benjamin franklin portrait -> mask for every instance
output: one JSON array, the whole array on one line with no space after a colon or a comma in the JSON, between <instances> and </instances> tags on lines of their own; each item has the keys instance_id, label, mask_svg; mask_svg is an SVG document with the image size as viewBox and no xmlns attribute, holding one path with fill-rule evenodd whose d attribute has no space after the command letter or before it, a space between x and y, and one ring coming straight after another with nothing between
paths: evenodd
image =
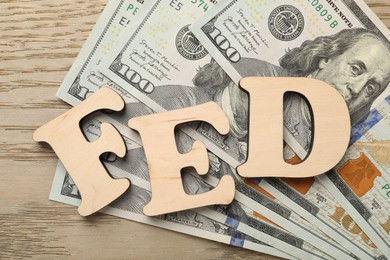
<instances>
[{"instance_id":1,"label":"benjamin franklin portrait","mask_svg":"<svg viewBox=\"0 0 390 260\"><path fill-rule=\"evenodd\" d=\"M343 30L333 35L319 37L313 40L306 41L300 46L287 51L279 60L279 66L260 60L248 58L243 58L238 62L232 64L242 77L250 76L281 77L291 76L296 77L310 77L324 81L336 89L342 96L346 102L350 113L352 127L365 120L373 103L388 86L390 79L390 43L382 36L362 28ZM248 117L248 95L231 82L226 74L216 62L212 61L201 69L194 79L194 84L203 87L225 111L226 107L229 111L228 115L231 127L231 133L243 141L247 133ZM305 99L299 95L290 93L285 96L284 105L284 118L285 125L307 151L312 135L311 114ZM219 92L228 92L229 99L217 97L226 95Z\"/></svg>"}]
</instances>

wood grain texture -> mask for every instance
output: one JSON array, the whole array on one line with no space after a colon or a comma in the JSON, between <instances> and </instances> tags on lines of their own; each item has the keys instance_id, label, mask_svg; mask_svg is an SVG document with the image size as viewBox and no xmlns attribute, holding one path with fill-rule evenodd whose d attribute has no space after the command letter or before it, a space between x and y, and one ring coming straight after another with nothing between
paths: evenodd
<instances>
[{"instance_id":1,"label":"wood grain texture","mask_svg":"<svg viewBox=\"0 0 390 260\"><path fill-rule=\"evenodd\" d=\"M179 152L176 143L174 132L177 125L193 121L202 121L207 122L213 126L220 134L227 134L229 131L229 124L228 119L221 108L214 102L209 102L193 107L189 107L162 113L147 115L130 119L128 125L133 129L138 131L141 137L148 164L152 197L150 202L145 206L143 211L146 216L154 216L195 208L219 204L224 205L230 204L233 200L235 192L235 185L233 177L229 175L224 175L216 187L209 191L194 195L190 195L185 192L181 175L181 169L188 167L193 167L199 175L203 175L207 174L209 168L209 164L206 147L200 140L194 142L190 151L184 154ZM156 129L159 129L159 135L156 134ZM158 148L164 147L163 151Z\"/></svg>"},{"instance_id":2,"label":"wood grain texture","mask_svg":"<svg viewBox=\"0 0 390 260\"><path fill-rule=\"evenodd\" d=\"M57 161L57 157L48 145L33 143L32 134L35 129L68 110L69 106L54 96L66 74L105 5L105 0L82 1L78 0L57 1L47 0L1 0L0 5L0 168L0 258L46 258L51 259L57 256L64 257L126 259L152 258L157 259L221 259L225 258L276 259L269 256L169 231L106 215L98 214L86 219L78 215L75 207L49 201L48 197ZM385 24L390 28L390 2L386 0L365 0Z\"/></svg>"},{"instance_id":3,"label":"wood grain texture","mask_svg":"<svg viewBox=\"0 0 390 260\"><path fill-rule=\"evenodd\" d=\"M248 110L253 112L249 114L249 146L247 161L237 167L237 171L240 176L249 178L264 177L309 178L327 172L337 164L345 154L350 136L350 119L348 109L344 100L335 88L324 82L313 78L291 77L247 77L240 80L239 86L248 92L250 101ZM289 99L284 98L285 92L296 92L302 94L310 103L313 119L312 126L314 130L314 138L310 154L303 162L295 165L286 163L283 158L283 143L279 141L283 139L283 99L287 103ZM262 177L258 173L266 173ZM328 106L331 100L332 106ZM263 136L267 136L265 141Z\"/></svg>"},{"instance_id":4,"label":"wood grain texture","mask_svg":"<svg viewBox=\"0 0 390 260\"><path fill-rule=\"evenodd\" d=\"M125 192L129 188L130 184L129 179L113 179L109 174L100 160L100 156L104 153L111 152L122 158L126 153L126 146L122 137L115 127L108 123L101 123L101 136L94 142L87 141L80 127L82 119L95 111L107 109L114 111L120 111L126 106L121 96L113 90L106 87L102 87L85 101L74 107L63 114L40 127L34 132L33 139L37 142L46 142L51 146L67 170L67 171L77 187L82 199L81 203L78 209L79 214L83 216L88 216L100 210L112 202Z\"/></svg>"}]
</instances>

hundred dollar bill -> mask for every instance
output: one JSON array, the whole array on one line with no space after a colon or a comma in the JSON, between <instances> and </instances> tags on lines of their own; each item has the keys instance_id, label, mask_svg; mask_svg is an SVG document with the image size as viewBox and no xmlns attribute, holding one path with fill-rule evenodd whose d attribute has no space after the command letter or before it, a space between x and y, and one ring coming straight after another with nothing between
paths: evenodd
<instances>
[{"instance_id":1,"label":"hundred dollar bill","mask_svg":"<svg viewBox=\"0 0 390 260\"><path fill-rule=\"evenodd\" d=\"M154 2L149 0L118 0L120 1L110 0L106 6L72 66L63 81L56 95L63 100L71 105L75 105L83 101L87 97L104 85L113 89L120 93L125 100L136 100L134 97L123 91L121 87L117 85L100 73L96 68L101 63L104 58L111 50L126 28L137 25L139 20L142 20L144 14Z\"/></svg>"},{"instance_id":2,"label":"hundred dollar bill","mask_svg":"<svg viewBox=\"0 0 390 260\"><path fill-rule=\"evenodd\" d=\"M131 180L132 184L128 191L118 200L101 210L101 212L158 227L182 233L207 239L268 254L287 259L297 259L294 257L284 253L229 227L223 223L214 220L193 211L186 211L168 214L155 217L148 217L143 214L143 208L150 199L152 194L143 187L142 181L138 181L134 176ZM56 171L50 197L53 200L77 206L81 203L81 198L77 188L61 163L59 162Z\"/></svg>"},{"instance_id":3,"label":"hundred dollar bill","mask_svg":"<svg viewBox=\"0 0 390 260\"><path fill-rule=\"evenodd\" d=\"M371 231L370 237L376 237L383 238L385 243L384 248L389 247L389 214L390 204L389 199L390 194L386 190L388 187L389 172L388 168L389 148L388 143L390 139L389 130L390 97L387 97L382 103L372 110L367 120L355 127L352 132L351 142L352 146L348 149L346 154L342 161L332 170L326 174L318 177L319 181L324 184L331 194L336 194L340 203L332 206L330 217L352 233L357 234L361 237L366 244L374 246L367 235ZM317 195L319 200L326 202L327 198ZM353 214L354 218L347 214ZM366 230L367 234L361 231Z\"/></svg>"},{"instance_id":4,"label":"hundred dollar bill","mask_svg":"<svg viewBox=\"0 0 390 260\"><path fill-rule=\"evenodd\" d=\"M304 241L282 230L276 226L263 220L259 219L260 215L255 213L238 202L234 202L227 206L215 206L211 209L203 209L201 214L218 221L224 223L234 229L249 235L256 239L266 243L289 253L300 259L323 259L326 255ZM130 178L132 182L135 181L139 187L141 182L143 188L150 191L149 178L146 160L142 146L124 136L124 139L127 145L127 153L126 158L121 159L112 154L108 154L103 157L106 167L112 175L123 178ZM183 173L184 182L184 188L188 194L196 194L205 192L212 189L212 185L208 184L190 169L186 169ZM83 127L86 137L91 141L95 140L100 134L100 126L101 122L96 119L88 119ZM212 169L220 167L214 155L209 154ZM58 186L63 186L63 182L57 181L53 185L58 188L52 192L53 196L59 192ZM192 142L187 142L187 147L182 146L179 148L188 150L192 146ZM121 199L123 204L130 204L132 200ZM218 180L211 180L215 186ZM71 193L76 194L76 187L72 184L75 189ZM71 181L70 177L66 177L67 182ZM200 213L199 209L194 209L193 211ZM104 119L105 115L97 117ZM64 195L63 188L60 192ZM68 183L66 187L71 186ZM182 134L178 133L178 137Z\"/></svg>"},{"instance_id":5,"label":"hundred dollar bill","mask_svg":"<svg viewBox=\"0 0 390 260\"><path fill-rule=\"evenodd\" d=\"M354 214L356 223L371 237L377 236L383 239L383 247L388 250L383 252L389 257L390 253L390 151L390 95L376 108L370 112L377 115L359 126L363 128L369 128L348 150L342 161L331 171L325 175L319 176L319 180L333 193L340 196L340 202L343 207L337 208L334 217L341 222L348 222L348 216L345 211L351 215Z\"/></svg>"},{"instance_id":6,"label":"hundred dollar bill","mask_svg":"<svg viewBox=\"0 0 390 260\"><path fill-rule=\"evenodd\" d=\"M247 109L241 95L237 96L237 88L225 74L218 64L213 61L198 41L188 30L188 25L195 21L204 11L191 1L180 1L184 4L176 10L165 1L157 1L155 6L133 33L128 33L119 41L117 50L113 51L102 63L100 70L103 74L127 90L139 100L151 108L151 112L159 112L194 105L213 100L220 104L230 120L231 134L227 137L220 136L213 128L205 124L197 124L192 128L188 127L184 128L185 132L195 139L202 140L211 151L235 168L241 161L245 161L247 144L246 115ZM244 183L236 175L236 181L242 184L236 194L236 200L258 212L285 229L300 237L336 258L354 256L338 246L330 239L290 210L278 203L269 203L265 196ZM121 115L114 118L126 126L128 118ZM235 176L234 170L230 170L231 174ZM166 16L171 11L174 15ZM128 113L132 108L127 106Z\"/></svg>"},{"instance_id":7,"label":"hundred dollar bill","mask_svg":"<svg viewBox=\"0 0 390 260\"><path fill-rule=\"evenodd\" d=\"M328 235L336 234L354 243L355 247L359 248L361 252L354 250L356 255L363 259L371 258L380 259L384 259L382 254L375 245L349 215L345 213L345 217L350 221L342 221L338 216L340 211L345 212L342 206L328 190L318 181L314 178L310 178L298 180L270 178L266 181L254 182L262 188L268 191L282 202L287 205L301 216L303 216L311 223L317 223L319 228ZM334 237L332 236L333 239L343 241ZM366 258L362 258L365 254Z\"/></svg>"},{"instance_id":8,"label":"hundred dollar bill","mask_svg":"<svg viewBox=\"0 0 390 260\"><path fill-rule=\"evenodd\" d=\"M347 101L353 124L362 120L375 100L380 100L389 92L388 83L389 32L362 1L333 1L329 0L289 1L224 1L205 15L191 29L197 37L235 83L245 76L305 76L324 80L337 89ZM321 185L314 182L311 193L306 196L280 180L270 179L270 181L259 180L259 185L288 205L294 205L293 209L303 217L322 230L357 256L365 259L369 253L372 257L381 257L367 237L369 230L364 228L365 233L352 231L330 217L336 212L338 196L325 191ZM288 94L285 98L285 113L284 117L285 141L304 159L312 137L309 109L303 98L294 94ZM369 236L383 254L388 255L387 249L378 237ZM352 237L355 242L363 242L358 245L345 241ZM356 58L358 53L365 58L364 62ZM314 193L321 200L327 202L320 204ZM334 205L330 210L326 205ZM304 190L304 184L299 185Z\"/></svg>"}]
</instances>

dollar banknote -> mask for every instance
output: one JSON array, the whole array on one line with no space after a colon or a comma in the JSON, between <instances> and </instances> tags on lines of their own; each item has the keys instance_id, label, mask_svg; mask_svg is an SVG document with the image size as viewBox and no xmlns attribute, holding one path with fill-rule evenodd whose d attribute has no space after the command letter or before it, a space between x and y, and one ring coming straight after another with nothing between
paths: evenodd
<instances>
[{"instance_id":1,"label":"dollar banknote","mask_svg":"<svg viewBox=\"0 0 390 260\"><path fill-rule=\"evenodd\" d=\"M193 138L198 140L202 140L213 153L227 161L234 167L246 159L246 142L247 134L244 115L246 111L245 104L238 98L231 102L230 96L237 92L235 86L228 77L222 77L224 73L218 64L213 61L203 47L188 29L189 25L195 21L206 11L202 4L195 5L192 1L182 1L182 6L175 8L165 1L157 1L151 11L135 30L118 41L117 48L101 64L100 71L113 81L127 90L150 108L150 112L160 112L198 104L213 100L220 104L230 119L231 133L228 137L219 135L213 128L206 124L201 123L188 127L181 128ZM335 245L330 238L311 225L283 206L274 202L269 204L269 199L238 178L235 179L243 185L236 185L240 188L236 193L236 200L258 212L285 229L307 241L336 258L342 257L346 258L354 256L339 246ZM126 126L130 114L139 115L137 106L126 105L126 112L111 117ZM218 86L213 79L222 80ZM237 178L233 169L228 171ZM216 178L222 177L217 174Z\"/></svg>"},{"instance_id":2,"label":"dollar banknote","mask_svg":"<svg viewBox=\"0 0 390 260\"><path fill-rule=\"evenodd\" d=\"M324 80L336 88L346 100L351 114L352 124L362 120L372 104L376 104L389 93L386 73L380 74L381 80L363 80L368 64L361 67L362 63L357 61L355 54L359 53L371 58L371 64L377 63L383 65L386 71L386 61L382 63L374 59L388 55L387 48L389 32L362 1L275 1L230 1L222 3L203 16L191 29L197 37L235 83L245 76L305 76ZM337 212L341 196L328 191L314 179L298 182L275 179L268 180L259 180L257 184L285 203L292 206L294 210L340 243L345 237L357 243L344 244L346 248L361 258L366 258L368 253L371 257L384 258L388 253L388 248L368 229L363 229L361 221L360 227L353 222L357 217L356 213L350 211L351 225L355 226L354 231L333 217ZM284 121L284 139L303 160L306 156L313 136L309 108L301 96L288 93L285 98ZM354 50L349 60L344 62L345 67L335 66L334 60L352 46L363 38L369 38L372 42L359 42L361 46L369 46L374 51L364 48L364 51ZM355 82L367 82L359 98L364 104L357 102L355 90L350 90ZM342 46L342 39L351 44ZM376 249L375 245L379 247L380 251ZM294 160L293 156L288 159Z\"/></svg>"},{"instance_id":3,"label":"dollar banknote","mask_svg":"<svg viewBox=\"0 0 390 260\"><path fill-rule=\"evenodd\" d=\"M377 119L373 121L366 120L361 126L370 129L365 131L359 139L348 149L346 154L342 161L331 171L325 175L319 177L319 179L331 192L340 196L340 201L343 208L339 207L333 216L342 223L347 223L348 217L344 219L346 215L345 208L349 214L355 213L356 217L356 221L363 229L367 230L367 235L374 236L378 236L383 239L383 247L387 247L388 251L385 253L390 252L390 194L389 190L390 176L390 145L390 95L376 108L370 112L377 115Z\"/></svg>"}]
</instances>

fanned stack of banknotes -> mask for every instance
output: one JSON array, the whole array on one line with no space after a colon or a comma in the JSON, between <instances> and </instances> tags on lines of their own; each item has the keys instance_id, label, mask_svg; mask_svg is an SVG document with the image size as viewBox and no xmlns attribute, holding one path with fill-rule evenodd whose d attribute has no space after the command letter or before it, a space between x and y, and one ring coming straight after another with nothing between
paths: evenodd
<instances>
[{"instance_id":1,"label":"fanned stack of banknotes","mask_svg":"<svg viewBox=\"0 0 390 260\"><path fill-rule=\"evenodd\" d=\"M110 122L120 131L127 145L127 154L123 159L107 152L102 159L111 176L130 179L132 185L124 196L101 211L112 215L288 259L389 259L390 253L390 32L361 0L110 0L58 91L57 96L71 105L77 105L103 86L108 86L121 94L126 103L125 111L117 113L98 113L84 120L81 127L89 140L99 139L101 122ZM286 76L313 77L324 81L337 89L347 102L351 117L352 134L349 148L340 163L330 171L315 178L300 179L274 178L245 179L236 174L236 167L246 161L248 134L248 95L239 87L239 80L247 76ZM213 188L224 174L232 175L237 183L234 202L227 206L218 205L153 217L143 215L143 208L150 200L151 195L147 163L139 135L127 126L128 120L133 117L201 104L213 100L224 110L229 120L231 133L223 137L208 124L199 122L183 125L175 134L179 152L188 152L194 140L201 140L207 146L210 168L205 178L190 169L183 169L183 185L188 194L202 193ZM290 163L300 163L309 152L313 133L310 109L305 99L295 93L285 94L284 107L284 159ZM80 197L76 187L60 162L56 171L50 199L74 205L80 204Z\"/></svg>"}]
</instances>

